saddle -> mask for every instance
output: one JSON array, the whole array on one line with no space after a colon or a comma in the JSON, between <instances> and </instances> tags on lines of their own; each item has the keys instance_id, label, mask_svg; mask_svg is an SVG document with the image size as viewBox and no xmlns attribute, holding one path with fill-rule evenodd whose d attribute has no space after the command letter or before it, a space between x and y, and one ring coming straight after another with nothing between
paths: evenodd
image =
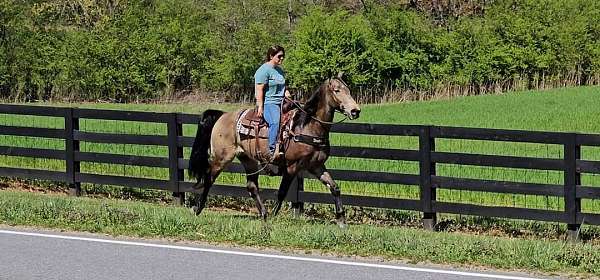
<instances>
[{"instance_id":1,"label":"saddle","mask_svg":"<svg viewBox=\"0 0 600 280\"><path fill-rule=\"evenodd\" d=\"M261 138L268 138L268 125L262 117L258 117L256 108L252 109L248 109L243 111L240 116L238 120L237 129L238 133L242 136L256 137Z\"/></svg>"},{"instance_id":2,"label":"saddle","mask_svg":"<svg viewBox=\"0 0 600 280\"><path fill-rule=\"evenodd\" d=\"M238 118L236 129L242 139L252 138L256 139L257 155L259 154L258 143L258 139L267 139L269 130L268 123L261 117L257 117L257 108L243 110ZM280 124L278 135L278 147L283 142L289 138L289 136L286 132L288 127L289 127L295 113L293 101L284 98L284 102L282 105Z\"/></svg>"}]
</instances>

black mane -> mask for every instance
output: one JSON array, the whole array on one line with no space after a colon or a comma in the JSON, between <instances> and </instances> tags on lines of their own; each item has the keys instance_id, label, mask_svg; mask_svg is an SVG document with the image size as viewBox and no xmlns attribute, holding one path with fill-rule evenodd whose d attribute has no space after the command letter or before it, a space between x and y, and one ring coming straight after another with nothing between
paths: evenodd
<instances>
[{"instance_id":1,"label":"black mane","mask_svg":"<svg viewBox=\"0 0 600 280\"><path fill-rule=\"evenodd\" d=\"M303 106L301 112L297 113L294 120L295 124L303 126L307 124L312 118L316 114L320 101L321 95L327 83L323 83L314 90L311 95Z\"/></svg>"}]
</instances>

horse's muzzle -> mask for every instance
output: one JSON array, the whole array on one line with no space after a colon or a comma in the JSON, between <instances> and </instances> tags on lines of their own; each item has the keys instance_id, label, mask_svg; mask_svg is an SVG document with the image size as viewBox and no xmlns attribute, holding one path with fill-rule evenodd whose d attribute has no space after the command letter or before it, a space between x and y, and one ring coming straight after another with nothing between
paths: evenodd
<instances>
[{"instance_id":1,"label":"horse's muzzle","mask_svg":"<svg viewBox=\"0 0 600 280\"><path fill-rule=\"evenodd\" d=\"M353 109L352 111L351 109L350 115L350 119L355 119L359 118L361 110L359 109Z\"/></svg>"}]
</instances>

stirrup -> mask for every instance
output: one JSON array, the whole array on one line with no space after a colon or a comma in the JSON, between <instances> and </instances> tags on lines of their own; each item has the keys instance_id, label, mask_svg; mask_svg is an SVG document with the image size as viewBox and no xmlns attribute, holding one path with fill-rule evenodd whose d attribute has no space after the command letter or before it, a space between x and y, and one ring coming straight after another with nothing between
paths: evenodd
<instances>
[{"instance_id":1,"label":"stirrup","mask_svg":"<svg viewBox=\"0 0 600 280\"><path fill-rule=\"evenodd\" d=\"M282 157L284 157L284 153L281 148L281 145L278 141L276 147L272 155L270 152L270 162L276 162L280 160L281 160Z\"/></svg>"}]
</instances>

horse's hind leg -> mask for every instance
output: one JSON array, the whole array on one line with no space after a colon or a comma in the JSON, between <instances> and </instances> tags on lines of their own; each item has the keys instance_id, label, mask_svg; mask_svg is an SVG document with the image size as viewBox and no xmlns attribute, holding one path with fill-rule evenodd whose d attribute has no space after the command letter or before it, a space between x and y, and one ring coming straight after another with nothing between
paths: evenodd
<instances>
[{"instance_id":1,"label":"horse's hind leg","mask_svg":"<svg viewBox=\"0 0 600 280\"><path fill-rule=\"evenodd\" d=\"M339 226L343 228L346 226L345 219L345 212L344 212L341 200L341 192L339 187L333 179L330 174L324 166L322 166L310 171L314 175L324 184L329 187L329 188L334 200L336 213L336 221Z\"/></svg>"},{"instance_id":2,"label":"horse's hind leg","mask_svg":"<svg viewBox=\"0 0 600 280\"><path fill-rule=\"evenodd\" d=\"M206 203L208 194L210 189L216 180L219 175L228 164L232 161L235 156L235 148L231 148L221 149L217 150L222 153L213 156L213 158L210 163L210 177L203 182L202 191L196 201L196 205L192 208L197 216L200 214L204 208Z\"/></svg>"},{"instance_id":3,"label":"horse's hind leg","mask_svg":"<svg viewBox=\"0 0 600 280\"><path fill-rule=\"evenodd\" d=\"M259 192L259 186L258 182L259 174L255 173L259 170L257 162L251 159L244 155L240 155L238 158L241 162L245 168L246 174L251 174L246 176L247 182L246 187L250 195L255 201L260 217L265 220L267 219L267 212L265 207L260 197Z\"/></svg>"}]
</instances>

